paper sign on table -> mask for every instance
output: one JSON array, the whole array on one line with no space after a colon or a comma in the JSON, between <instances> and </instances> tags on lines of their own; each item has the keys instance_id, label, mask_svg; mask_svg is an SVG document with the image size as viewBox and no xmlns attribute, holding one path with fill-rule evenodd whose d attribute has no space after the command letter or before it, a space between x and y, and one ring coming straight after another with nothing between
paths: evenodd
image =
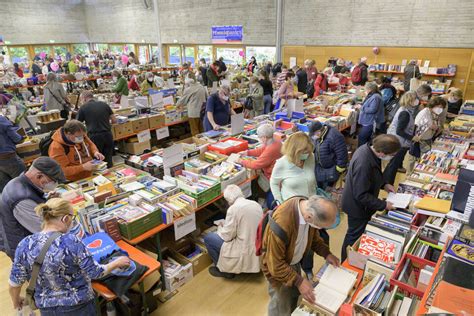
<instances>
[{"instance_id":1,"label":"paper sign on table","mask_svg":"<svg viewBox=\"0 0 474 316\"><path fill-rule=\"evenodd\" d=\"M244 113L240 113L231 116L231 135L235 135L238 134L243 133L244 129L245 122L244 117Z\"/></svg>"},{"instance_id":2,"label":"paper sign on table","mask_svg":"<svg viewBox=\"0 0 474 316\"><path fill-rule=\"evenodd\" d=\"M143 131L142 131L137 134L138 142L141 143L150 140L151 138L150 130L148 129Z\"/></svg>"},{"instance_id":3,"label":"paper sign on table","mask_svg":"<svg viewBox=\"0 0 474 316\"><path fill-rule=\"evenodd\" d=\"M168 79L167 81L168 87L169 89L173 89L175 88L174 79Z\"/></svg>"},{"instance_id":4,"label":"paper sign on table","mask_svg":"<svg viewBox=\"0 0 474 316\"><path fill-rule=\"evenodd\" d=\"M162 128L156 130L156 135L158 140L168 137L169 137L169 128L166 126Z\"/></svg>"},{"instance_id":5,"label":"paper sign on table","mask_svg":"<svg viewBox=\"0 0 474 316\"><path fill-rule=\"evenodd\" d=\"M175 144L171 146L163 149L163 163L164 171L165 175L171 175L170 172L170 167L172 167L178 164L183 162L183 145L181 144Z\"/></svg>"},{"instance_id":6,"label":"paper sign on table","mask_svg":"<svg viewBox=\"0 0 474 316\"><path fill-rule=\"evenodd\" d=\"M136 107L147 108L149 106L148 103L148 97L144 96L140 96L142 97L137 97L134 99Z\"/></svg>"},{"instance_id":7,"label":"paper sign on table","mask_svg":"<svg viewBox=\"0 0 474 316\"><path fill-rule=\"evenodd\" d=\"M157 94L152 94L151 97L152 107L163 107L163 94L161 93L155 93Z\"/></svg>"},{"instance_id":8,"label":"paper sign on table","mask_svg":"<svg viewBox=\"0 0 474 316\"><path fill-rule=\"evenodd\" d=\"M183 237L196 230L196 220L195 213L192 213L188 215L180 218L174 221L175 240L178 240Z\"/></svg>"},{"instance_id":9,"label":"paper sign on table","mask_svg":"<svg viewBox=\"0 0 474 316\"><path fill-rule=\"evenodd\" d=\"M173 96L166 96L168 97L164 97L163 100L163 105L165 106L170 105L174 105L174 101Z\"/></svg>"},{"instance_id":10,"label":"paper sign on table","mask_svg":"<svg viewBox=\"0 0 474 316\"><path fill-rule=\"evenodd\" d=\"M218 88L218 82L216 81L214 81L212 85L211 91L210 93L212 94L216 92L217 92Z\"/></svg>"}]
</instances>

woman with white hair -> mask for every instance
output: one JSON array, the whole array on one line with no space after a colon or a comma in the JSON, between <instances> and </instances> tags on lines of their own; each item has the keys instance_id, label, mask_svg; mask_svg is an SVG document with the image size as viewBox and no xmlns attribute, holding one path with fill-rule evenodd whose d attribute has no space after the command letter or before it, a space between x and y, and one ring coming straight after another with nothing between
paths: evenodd
<instances>
[{"instance_id":1,"label":"woman with white hair","mask_svg":"<svg viewBox=\"0 0 474 316\"><path fill-rule=\"evenodd\" d=\"M367 82L365 85L365 91L367 95L362 104L359 115L358 122L362 126L359 132L358 141L358 147L359 147L370 141L374 130L374 125L379 122L381 114L384 110L382 97L375 82Z\"/></svg>"},{"instance_id":2,"label":"woman with white hair","mask_svg":"<svg viewBox=\"0 0 474 316\"><path fill-rule=\"evenodd\" d=\"M313 97L319 96L328 90L329 84L328 82L330 77L333 75L333 71L331 67L326 67L322 73L318 74L314 84L314 92Z\"/></svg>"},{"instance_id":3,"label":"woman with white hair","mask_svg":"<svg viewBox=\"0 0 474 316\"><path fill-rule=\"evenodd\" d=\"M274 199L271 191L269 182L276 160L281 157L281 147L282 145L280 140L275 140L273 135L275 131L274 127L270 123L260 125L257 129L257 136L259 139L261 146L255 149L243 152L244 155L258 158L254 160L239 159L239 163L248 169L261 170L262 172L258 182L263 191L266 192L266 206L270 209Z\"/></svg>"},{"instance_id":4,"label":"woman with white hair","mask_svg":"<svg viewBox=\"0 0 474 316\"><path fill-rule=\"evenodd\" d=\"M255 255L255 240L258 224L263 214L261 206L256 202L245 198L240 188L235 185L229 185L224 191L224 197L230 206L228 210L224 223L218 227L217 233L210 233L204 236L204 241L209 254L214 264L209 269L209 273L215 277L223 277L229 279L233 278L235 274L246 273L256 273L260 272L259 258Z\"/></svg>"},{"instance_id":5,"label":"woman with white hair","mask_svg":"<svg viewBox=\"0 0 474 316\"><path fill-rule=\"evenodd\" d=\"M230 118L231 114L236 114L232 108L229 100L231 91L229 86L224 85L220 87L219 91L211 95L207 100L203 125L206 132L212 130L218 130L222 126L224 126L230 123Z\"/></svg>"}]
</instances>

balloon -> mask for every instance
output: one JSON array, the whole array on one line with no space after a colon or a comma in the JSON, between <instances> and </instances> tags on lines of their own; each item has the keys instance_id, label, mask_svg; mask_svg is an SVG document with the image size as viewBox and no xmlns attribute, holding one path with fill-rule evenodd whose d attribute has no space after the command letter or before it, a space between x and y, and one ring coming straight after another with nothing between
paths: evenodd
<instances>
[{"instance_id":1,"label":"balloon","mask_svg":"<svg viewBox=\"0 0 474 316\"><path fill-rule=\"evenodd\" d=\"M41 52L39 55L41 59L45 59L46 55L46 53L45 52Z\"/></svg>"},{"instance_id":2,"label":"balloon","mask_svg":"<svg viewBox=\"0 0 474 316\"><path fill-rule=\"evenodd\" d=\"M242 57L244 57L244 53L241 49L241 51L239 51L239 55Z\"/></svg>"},{"instance_id":3,"label":"balloon","mask_svg":"<svg viewBox=\"0 0 474 316\"><path fill-rule=\"evenodd\" d=\"M374 54L377 55L378 55L380 51L379 47L373 47L373 49L372 49Z\"/></svg>"},{"instance_id":4,"label":"balloon","mask_svg":"<svg viewBox=\"0 0 474 316\"><path fill-rule=\"evenodd\" d=\"M50 64L51 69L55 72L58 71L59 67L59 65L55 62L54 62Z\"/></svg>"},{"instance_id":5,"label":"balloon","mask_svg":"<svg viewBox=\"0 0 474 316\"><path fill-rule=\"evenodd\" d=\"M122 55L121 58L123 64L125 65L127 64L129 60L128 56L124 55Z\"/></svg>"}]
</instances>

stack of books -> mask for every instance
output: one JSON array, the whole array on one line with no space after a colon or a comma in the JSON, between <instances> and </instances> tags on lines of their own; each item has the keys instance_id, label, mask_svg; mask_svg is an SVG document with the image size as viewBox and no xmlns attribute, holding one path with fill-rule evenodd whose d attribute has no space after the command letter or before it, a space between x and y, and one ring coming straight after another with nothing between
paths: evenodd
<instances>
[{"instance_id":1,"label":"stack of books","mask_svg":"<svg viewBox=\"0 0 474 316\"><path fill-rule=\"evenodd\" d=\"M163 224L169 224L173 222L175 218L191 214L197 207L197 203L195 199L190 196L182 192L170 197L165 201L163 201L157 204L162 209L163 217Z\"/></svg>"},{"instance_id":2,"label":"stack of books","mask_svg":"<svg viewBox=\"0 0 474 316\"><path fill-rule=\"evenodd\" d=\"M382 314L386 310L389 305L390 300L392 293L388 291L389 283L387 279L384 274L377 274L366 286L361 289L354 302L355 306L354 307L356 313L361 311L357 308L360 308L368 310L373 311L378 314Z\"/></svg>"}]
</instances>

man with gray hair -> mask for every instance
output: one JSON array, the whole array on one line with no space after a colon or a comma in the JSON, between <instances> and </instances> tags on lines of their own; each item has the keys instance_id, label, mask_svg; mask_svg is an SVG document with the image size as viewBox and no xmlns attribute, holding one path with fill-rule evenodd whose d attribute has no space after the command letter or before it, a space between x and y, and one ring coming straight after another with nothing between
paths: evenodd
<instances>
[{"instance_id":1,"label":"man with gray hair","mask_svg":"<svg viewBox=\"0 0 474 316\"><path fill-rule=\"evenodd\" d=\"M231 106L230 101L230 95L231 91L230 87L226 85L221 85L219 91L211 95L207 100L205 111L204 122L204 131L218 130L222 126L224 126L230 123L230 116L235 113Z\"/></svg>"},{"instance_id":2,"label":"man with gray hair","mask_svg":"<svg viewBox=\"0 0 474 316\"><path fill-rule=\"evenodd\" d=\"M271 225L267 225L264 233L262 247L264 251L262 255L262 270L269 283L269 294L271 298L268 308L268 315L272 316L279 315L290 315L297 305L300 294L310 303L315 303L312 283L301 276L301 261L306 253L311 249L319 255L325 258L327 262L335 266L339 266L339 259L332 254L327 246L319 235L319 229L328 228L334 224L338 210L334 202L326 198L316 195L307 198L297 196L289 199L279 206L272 216L272 220L279 226L286 236L285 238L274 230Z\"/></svg>"},{"instance_id":3,"label":"man with gray hair","mask_svg":"<svg viewBox=\"0 0 474 316\"><path fill-rule=\"evenodd\" d=\"M208 97L208 92L206 87L197 82L194 73L189 72L185 79L186 86L184 90L183 94L177 103L177 106L187 107L187 111L191 130L191 134L194 136L203 132L202 125L200 119L201 110L203 103L205 103Z\"/></svg>"},{"instance_id":4,"label":"man with gray hair","mask_svg":"<svg viewBox=\"0 0 474 316\"><path fill-rule=\"evenodd\" d=\"M260 272L259 258L255 255L255 240L258 224L263 214L261 206L256 202L245 198L240 188L235 185L228 185L224 191L224 197L230 206L224 222L221 222L216 233L210 233L204 236L204 241L209 254L214 264L209 269L209 273L215 277L223 277L229 279L233 278L235 274L246 273L256 273Z\"/></svg>"}]
</instances>

